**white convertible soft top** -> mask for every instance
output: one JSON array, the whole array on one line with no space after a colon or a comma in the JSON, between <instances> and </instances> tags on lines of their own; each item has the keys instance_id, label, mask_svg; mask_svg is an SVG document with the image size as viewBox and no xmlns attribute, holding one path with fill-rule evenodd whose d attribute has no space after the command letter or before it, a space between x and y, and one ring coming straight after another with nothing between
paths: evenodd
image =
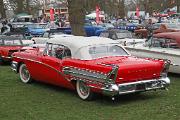
<instances>
[{"instance_id":1,"label":"white convertible soft top","mask_svg":"<svg viewBox=\"0 0 180 120\"><path fill-rule=\"evenodd\" d=\"M46 42L56 44L61 44L71 48L79 48L85 46L98 45L103 44L118 43L108 38L98 37L91 37L77 36L73 36L59 37L61 36L57 37L51 39Z\"/></svg>"},{"instance_id":2,"label":"white convertible soft top","mask_svg":"<svg viewBox=\"0 0 180 120\"><path fill-rule=\"evenodd\" d=\"M92 37L76 36L70 36L62 37L58 36L60 37L50 38L47 42L47 43L58 44L64 45L64 46L68 47L71 51L72 56L73 58L82 59L91 59L91 57L90 57L87 49L85 49L88 46L104 45L111 44L119 44L119 43L108 38L98 37ZM82 47L83 49L81 49Z\"/></svg>"}]
</instances>

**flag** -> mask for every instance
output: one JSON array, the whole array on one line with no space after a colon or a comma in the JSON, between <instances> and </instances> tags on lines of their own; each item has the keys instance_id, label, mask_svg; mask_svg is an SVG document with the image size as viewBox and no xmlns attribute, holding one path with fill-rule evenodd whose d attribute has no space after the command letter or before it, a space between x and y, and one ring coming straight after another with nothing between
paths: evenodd
<instances>
[{"instance_id":1,"label":"flag","mask_svg":"<svg viewBox=\"0 0 180 120\"><path fill-rule=\"evenodd\" d=\"M96 5L96 23L99 24L100 20L100 9L98 5Z\"/></svg>"},{"instance_id":2,"label":"flag","mask_svg":"<svg viewBox=\"0 0 180 120\"><path fill-rule=\"evenodd\" d=\"M54 9L52 8L50 8L50 20L53 21L54 21Z\"/></svg>"},{"instance_id":3,"label":"flag","mask_svg":"<svg viewBox=\"0 0 180 120\"><path fill-rule=\"evenodd\" d=\"M136 15L139 19L140 14L139 7L137 5L136 10Z\"/></svg>"}]
</instances>

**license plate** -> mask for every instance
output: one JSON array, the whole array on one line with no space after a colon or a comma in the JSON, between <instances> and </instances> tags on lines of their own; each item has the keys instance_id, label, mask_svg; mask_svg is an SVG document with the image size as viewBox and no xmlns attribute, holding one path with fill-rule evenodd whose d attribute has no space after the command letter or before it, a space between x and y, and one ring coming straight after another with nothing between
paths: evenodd
<instances>
[{"instance_id":1,"label":"license plate","mask_svg":"<svg viewBox=\"0 0 180 120\"><path fill-rule=\"evenodd\" d=\"M136 90L145 90L145 84L139 84L137 85L136 86Z\"/></svg>"}]
</instances>

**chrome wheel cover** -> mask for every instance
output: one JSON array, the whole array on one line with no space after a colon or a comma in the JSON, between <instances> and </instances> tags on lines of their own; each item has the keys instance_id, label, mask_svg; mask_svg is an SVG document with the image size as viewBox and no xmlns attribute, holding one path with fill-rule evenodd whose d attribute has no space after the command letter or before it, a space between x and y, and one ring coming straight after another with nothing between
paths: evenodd
<instances>
[{"instance_id":1,"label":"chrome wheel cover","mask_svg":"<svg viewBox=\"0 0 180 120\"><path fill-rule=\"evenodd\" d=\"M21 77L22 82L27 83L30 81L30 77L31 77L29 72L25 64L22 64L20 67L20 72L19 70L20 74L20 79Z\"/></svg>"}]
</instances>

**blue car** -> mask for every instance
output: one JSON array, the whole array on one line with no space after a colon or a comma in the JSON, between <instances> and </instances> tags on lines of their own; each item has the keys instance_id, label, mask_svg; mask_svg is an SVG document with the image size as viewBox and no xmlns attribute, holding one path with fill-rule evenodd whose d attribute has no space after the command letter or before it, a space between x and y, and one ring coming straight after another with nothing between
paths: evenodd
<instances>
[{"instance_id":1,"label":"blue car","mask_svg":"<svg viewBox=\"0 0 180 120\"><path fill-rule=\"evenodd\" d=\"M26 34L34 36L41 36L47 31L46 26L48 24L42 23L44 24L39 24L35 23L37 24L30 24L25 26L26 28Z\"/></svg>"},{"instance_id":2,"label":"blue car","mask_svg":"<svg viewBox=\"0 0 180 120\"><path fill-rule=\"evenodd\" d=\"M86 36L90 37L91 36L99 36L99 35L102 31L107 30L103 27L95 25L85 24L84 29L86 33ZM66 34L71 34L72 31L70 27L66 28L56 28L61 32L62 32Z\"/></svg>"},{"instance_id":3,"label":"blue car","mask_svg":"<svg viewBox=\"0 0 180 120\"><path fill-rule=\"evenodd\" d=\"M132 32L137 28L137 24L126 22L123 22L119 23L116 27L117 29L124 30L132 31Z\"/></svg>"}]
</instances>

